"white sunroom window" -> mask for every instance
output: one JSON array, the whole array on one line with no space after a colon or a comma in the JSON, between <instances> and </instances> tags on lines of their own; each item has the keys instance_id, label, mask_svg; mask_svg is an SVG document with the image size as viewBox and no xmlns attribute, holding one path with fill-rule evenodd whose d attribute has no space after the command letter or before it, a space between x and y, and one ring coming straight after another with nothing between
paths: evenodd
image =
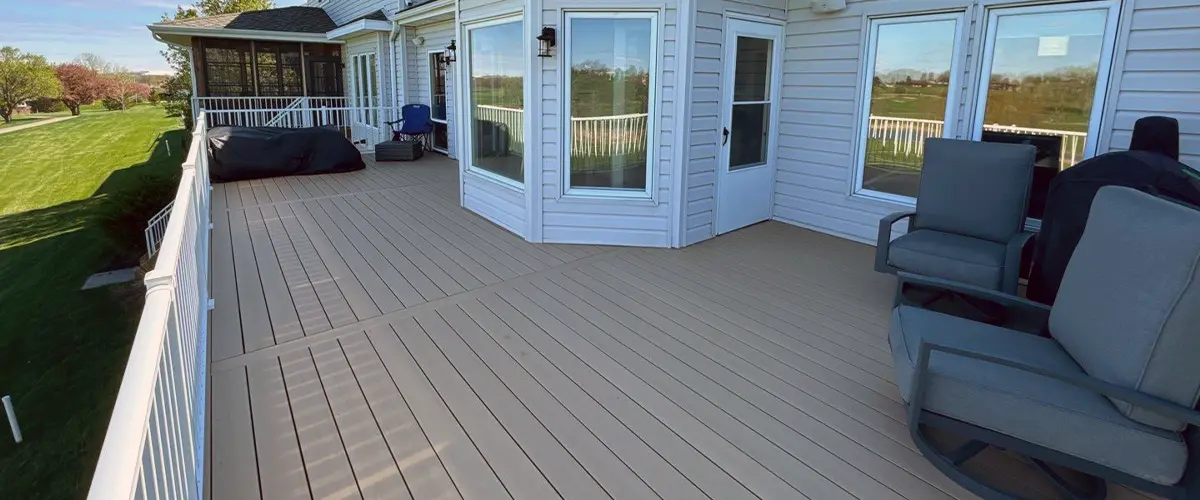
<instances>
[{"instance_id":1,"label":"white sunroom window","mask_svg":"<svg viewBox=\"0 0 1200 500\"><path fill-rule=\"evenodd\" d=\"M566 108L570 131L565 136L565 184L570 194L637 196L647 195L651 191L654 159L651 136L656 127L652 111L656 97L658 58L657 14L652 12L603 13L599 12L573 12L566 14L565 48L567 100Z\"/></svg>"},{"instance_id":2,"label":"white sunroom window","mask_svg":"<svg viewBox=\"0 0 1200 500\"><path fill-rule=\"evenodd\" d=\"M962 13L871 19L869 31L863 117L860 129L855 192L881 198L910 202L916 198L922 166L924 140L929 137L951 137L953 133L954 108L957 104L957 52L963 20Z\"/></svg>"}]
</instances>

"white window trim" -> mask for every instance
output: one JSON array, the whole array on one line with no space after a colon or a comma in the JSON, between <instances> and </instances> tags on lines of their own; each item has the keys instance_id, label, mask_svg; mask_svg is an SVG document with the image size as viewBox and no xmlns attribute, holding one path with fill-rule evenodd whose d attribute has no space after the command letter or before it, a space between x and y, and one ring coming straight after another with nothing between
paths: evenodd
<instances>
[{"instance_id":1,"label":"white window trim","mask_svg":"<svg viewBox=\"0 0 1200 500\"><path fill-rule=\"evenodd\" d=\"M866 156L866 148L869 136L873 85L875 72L879 26L937 21L955 21L954 49L951 60L949 89L943 124L943 138L954 138L962 90L962 61L966 44L964 29L968 22L966 10L947 13L920 13L891 16L870 17L866 20L867 50L861 69L860 91L858 97L860 115L853 159L854 168L850 186L850 196L910 206L916 205L916 198L863 188L863 184Z\"/></svg>"},{"instance_id":2,"label":"white window trim","mask_svg":"<svg viewBox=\"0 0 1200 500\"><path fill-rule=\"evenodd\" d=\"M526 187L524 182L514 180L473 165L474 152L473 121L472 113L474 102L471 93L470 79L472 78L471 65L471 47L473 43L473 31L477 29L517 23L522 24L522 34L525 34L525 21L523 12L517 12L462 25L463 39L457 58L461 73L466 81L461 93L464 97L462 109L463 122L465 126L461 127L465 158L460 159L464 172L474 176L523 193ZM528 170L530 162L527 157L529 136L526 141L524 169ZM523 86L528 87L528 83L523 81ZM529 78L527 74L522 78Z\"/></svg>"},{"instance_id":3,"label":"white window trim","mask_svg":"<svg viewBox=\"0 0 1200 500\"><path fill-rule=\"evenodd\" d=\"M970 133L971 140L981 140L985 121L986 107L990 86L983 81L990 78L994 62L995 39L998 34L995 29L1000 16L1084 11L1108 9L1097 75L1097 82L1089 122L1088 135L1081 161L1095 156L1098 149L1107 100L1108 87L1112 74L1111 70L1116 43L1116 36L1120 14L1119 3L1113 0L1096 1L1015 7L996 5L987 8L980 23L984 32L981 38L981 52L974 84L978 86Z\"/></svg>"},{"instance_id":4,"label":"white window trim","mask_svg":"<svg viewBox=\"0 0 1200 500\"><path fill-rule=\"evenodd\" d=\"M447 112L447 119L439 119L432 116L432 109L435 104L434 99L434 91L436 74L435 69L434 55L444 55L444 50L436 49L426 51L426 61L428 65L427 78L430 90L429 105L431 108L431 120L436 123L444 124L448 124L449 110ZM449 64L446 65L447 71L445 84L447 93L444 97L449 96Z\"/></svg>"},{"instance_id":5,"label":"white window trim","mask_svg":"<svg viewBox=\"0 0 1200 500\"><path fill-rule=\"evenodd\" d=\"M562 166L561 178L562 184L560 200L639 200L656 202L659 169L657 164L660 139L658 128L659 93L658 89L659 73L661 67L662 45L659 10L627 11L588 10L563 11L562 61L560 67L564 83L562 92L563 114L560 123ZM646 186L643 190L613 188L571 187L571 92L572 78L570 66L571 62L571 24L572 19L648 19L651 26L651 41L650 74L646 132L647 149Z\"/></svg>"}]
</instances>

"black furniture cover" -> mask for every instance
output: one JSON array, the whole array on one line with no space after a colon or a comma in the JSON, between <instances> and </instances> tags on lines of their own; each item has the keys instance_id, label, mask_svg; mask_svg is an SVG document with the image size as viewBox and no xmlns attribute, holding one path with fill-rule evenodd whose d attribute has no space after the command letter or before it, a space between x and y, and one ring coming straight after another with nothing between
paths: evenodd
<instances>
[{"instance_id":1,"label":"black furniture cover","mask_svg":"<svg viewBox=\"0 0 1200 500\"><path fill-rule=\"evenodd\" d=\"M1041 229L1036 241L1027 295L1032 300L1053 305L1068 264L1085 228L1093 200L1101 187L1111 185L1130 187L1153 195L1194 206L1200 206L1200 180L1188 173L1189 167L1161 153L1143 150L1109 153L1089 159L1061 172L1051 183Z\"/></svg>"},{"instance_id":2,"label":"black furniture cover","mask_svg":"<svg viewBox=\"0 0 1200 500\"><path fill-rule=\"evenodd\" d=\"M356 171L365 168L360 152L339 130L319 127L302 129L266 127L259 128L222 126L210 129L207 134L207 141L210 153L210 177L213 182L226 182L294 175L307 175Z\"/></svg>"}]
</instances>

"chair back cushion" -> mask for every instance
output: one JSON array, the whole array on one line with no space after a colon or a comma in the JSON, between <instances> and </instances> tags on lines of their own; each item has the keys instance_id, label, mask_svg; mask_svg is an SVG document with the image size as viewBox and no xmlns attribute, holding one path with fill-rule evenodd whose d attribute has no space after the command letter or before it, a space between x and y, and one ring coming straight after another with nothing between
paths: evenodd
<instances>
[{"instance_id":1,"label":"chair back cushion","mask_svg":"<svg viewBox=\"0 0 1200 500\"><path fill-rule=\"evenodd\" d=\"M1102 188L1095 198L1086 228L1067 268L1050 320L1051 333L1090 376L1193 408L1200 393L1200 212L1129 188L1110 186ZM1183 430L1185 423L1113 399L1120 412L1140 423L1170 430Z\"/></svg>"},{"instance_id":2,"label":"chair back cushion","mask_svg":"<svg viewBox=\"0 0 1200 500\"><path fill-rule=\"evenodd\" d=\"M1034 146L932 138L926 140L914 225L915 229L928 229L978 238L1006 244L1011 237L1023 228L1032 178L1036 151Z\"/></svg>"},{"instance_id":3,"label":"chair back cushion","mask_svg":"<svg viewBox=\"0 0 1200 500\"><path fill-rule=\"evenodd\" d=\"M429 106L422 104L410 104L402 107L401 111L403 121L401 130L399 132L405 134L414 134L427 133L432 127L431 110Z\"/></svg>"}]
</instances>

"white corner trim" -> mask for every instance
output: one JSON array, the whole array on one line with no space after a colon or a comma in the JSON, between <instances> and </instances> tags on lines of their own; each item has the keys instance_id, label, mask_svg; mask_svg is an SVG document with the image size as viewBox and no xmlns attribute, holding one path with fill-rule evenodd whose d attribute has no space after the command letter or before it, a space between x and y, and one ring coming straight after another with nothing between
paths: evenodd
<instances>
[{"instance_id":1,"label":"white corner trim","mask_svg":"<svg viewBox=\"0 0 1200 500\"><path fill-rule=\"evenodd\" d=\"M326 34L326 38L330 40L338 40L351 37L368 32L391 32L392 28L392 23L385 21L364 19L356 21L331 31Z\"/></svg>"},{"instance_id":2,"label":"white corner trim","mask_svg":"<svg viewBox=\"0 0 1200 500\"><path fill-rule=\"evenodd\" d=\"M541 180L543 173L542 144L540 131L543 119L540 93L542 81L543 59L535 55L538 48L532 41L541 33L542 0L525 0L525 11L522 21L525 29L524 52L526 73L524 83L524 102L526 106L525 138L537 138L525 141L525 173L526 219L527 223L526 240L533 243L543 243L543 216Z\"/></svg>"},{"instance_id":3,"label":"white corner trim","mask_svg":"<svg viewBox=\"0 0 1200 500\"><path fill-rule=\"evenodd\" d=\"M687 157L690 144L691 105L694 44L695 21L697 6L695 0L679 0L678 11L676 49L674 60L677 66L675 70L678 78L675 94L676 99L675 122L676 129L681 131L687 125L689 132L676 133L672 156L672 168L670 209L669 244L673 249L683 247L686 230L687 211L686 202Z\"/></svg>"},{"instance_id":4,"label":"white corner trim","mask_svg":"<svg viewBox=\"0 0 1200 500\"><path fill-rule=\"evenodd\" d=\"M149 25L148 29L155 35L168 35L255 40L264 41L305 42L316 43L331 43L324 33L303 33L257 30L253 30L218 28L204 28L173 26Z\"/></svg>"}]
</instances>

